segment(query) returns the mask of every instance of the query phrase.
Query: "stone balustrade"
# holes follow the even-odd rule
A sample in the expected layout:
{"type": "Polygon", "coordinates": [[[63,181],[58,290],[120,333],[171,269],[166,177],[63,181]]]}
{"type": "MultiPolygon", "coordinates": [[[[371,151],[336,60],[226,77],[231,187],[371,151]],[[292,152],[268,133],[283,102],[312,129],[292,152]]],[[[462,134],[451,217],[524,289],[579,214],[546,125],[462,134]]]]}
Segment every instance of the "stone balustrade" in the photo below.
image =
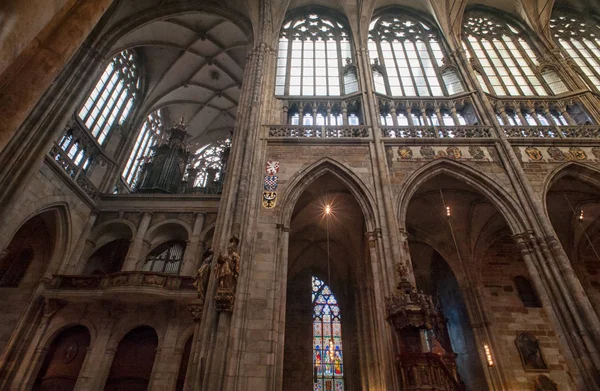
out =
{"type": "Polygon", "coordinates": [[[583,139],[588,138],[595,139],[600,138],[600,126],[595,125],[582,125],[580,126],[507,126],[503,127],[505,134],[508,138],[552,138],[575,139],[583,139]]]}
{"type": "Polygon", "coordinates": [[[490,138],[494,136],[490,127],[476,126],[441,126],[437,127],[427,126],[381,126],[382,137],[389,138],[440,138],[444,139],[449,138],[490,138]]]}
{"type": "MultiPolygon", "coordinates": [[[[50,290],[65,291],[98,291],[123,290],[119,288],[154,288],[161,292],[176,291],[185,291],[193,293],[197,290],[193,285],[194,278],[187,276],[180,276],[171,274],[136,271],[129,272],[120,272],[107,275],[54,275],[49,279],[45,281],[46,288],[50,290]]],[[[143,294],[149,294],[145,290],[143,294]]]]}
{"type": "Polygon", "coordinates": [[[99,191],[93,184],[86,175],[85,171],[75,163],[57,143],[54,143],[48,154],[49,157],[68,174],[79,187],[89,196],[93,199],[97,199],[99,195],[99,191]]]}
{"type": "Polygon", "coordinates": [[[334,139],[347,138],[367,138],[371,137],[370,129],[365,126],[311,126],[289,125],[269,125],[269,137],[278,138],[324,138],[334,139]]]}

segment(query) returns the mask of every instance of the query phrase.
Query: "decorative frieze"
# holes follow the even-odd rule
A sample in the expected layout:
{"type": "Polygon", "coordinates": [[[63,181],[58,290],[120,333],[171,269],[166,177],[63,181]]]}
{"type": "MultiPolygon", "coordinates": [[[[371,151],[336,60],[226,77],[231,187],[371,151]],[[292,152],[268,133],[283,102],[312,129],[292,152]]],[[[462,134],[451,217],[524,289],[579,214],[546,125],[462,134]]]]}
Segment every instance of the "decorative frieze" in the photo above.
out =
{"type": "Polygon", "coordinates": [[[585,147],[573,146],[569,147],[545,146],[522,146],[513,148],[522,162],[545,162],[560,163],[570,161],[577,161],[581,162],[585,161],[590,162],[600,162],[600,147],[585,147]]]}
{"type": "Polygon", "coordinates": [[[463,146],[450,145],[440,146],[423,145],[423,146],[405,146],[387,147],[386,151],[391,161],[402,162],[409,161],[432,160],[442,158],[449,158],[464,161],[470,161],[489,162],[494,160],[487,147],[475,145],[463,146]]]}

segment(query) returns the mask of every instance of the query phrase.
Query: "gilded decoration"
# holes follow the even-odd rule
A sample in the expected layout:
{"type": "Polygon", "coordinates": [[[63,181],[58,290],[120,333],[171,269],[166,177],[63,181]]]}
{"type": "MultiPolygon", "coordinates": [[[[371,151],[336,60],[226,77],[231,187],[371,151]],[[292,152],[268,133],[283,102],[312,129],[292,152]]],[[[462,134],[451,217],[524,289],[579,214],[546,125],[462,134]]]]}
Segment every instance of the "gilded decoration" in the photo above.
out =
{"type": "Polygon", "coordinates": [[[235,299],[235,294],[240,268],[240,257],[238,253],[238,249],[239,239],[234,235],[230,239],[226,254],[219,253],[215,270],[218,281],[217,291],[215,296],[216,304],[216,310],[219,312],[232,312],[235,299]]]}
{"type": "Polygon", "coordinates": [[[580,162],[587,161],[600,162],[600,148],[596,147],[580,147],[576,146],[566,147],[561,147],[553,146],[546,148],[538,148],[531,146],[527,147],[516,147],[515,151],[517,155],[522,161],[537,162],[561,162],[576,161],[580,162]]]}
{"type": "Polygon", "coordinates": [[[426,145],[417,149],[408,146],[390,147],[386,148],[387,155],[396,157],[395,162],[415,161],[432,160],[442,158],[449,158],[462,161],[494,161],[488,149],[481,146],[472,145],[470,146],[432,146],[426,145]]]}

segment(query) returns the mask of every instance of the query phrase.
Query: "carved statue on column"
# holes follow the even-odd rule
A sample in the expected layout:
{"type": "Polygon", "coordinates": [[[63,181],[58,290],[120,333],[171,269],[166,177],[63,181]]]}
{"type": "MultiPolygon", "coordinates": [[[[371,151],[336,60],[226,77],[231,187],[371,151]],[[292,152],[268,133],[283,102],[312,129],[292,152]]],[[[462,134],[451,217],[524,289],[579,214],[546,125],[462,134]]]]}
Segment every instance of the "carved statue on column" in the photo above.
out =
{"type": "Polygon", "coordinates": [[[235,235],[230,238],[226,256],[221,253],[217,258],[216,273],[217,271],[218,285],[217,292],[215,298],[217,304],[215,309],[218,311],[231,312],[233,308],[238,277],[239,276],[240,258],[237,247],[239,243],[239,240],[235,235]]]}
{"type": "Polygon", "coordinates": [[[212,264],[213,257],[213,253],[212,249],[208,249],[204,255],[203,261],[200,267],[197,271],[197,275],[196,279],[193,284],[197,288],[198,294],[198,299],[204,302],[205,294],[207,289],[208,283],[210,276],[210,271],[212,264]]]}
{"type": "Polygon", "coordinates": [[[390,297],[386,298],[386,306],[387,320],[394,328],[398,337],[396,364],[402,384],[402,390],[414,390],[433,389],[443,391],[460,391],[465,390],[459,379],[455,362],[456,355],[452,350],[447,335],[445,320],[442,313],[436,308],[430,295],[418,291],[408,279],[408,269],[405,265],[397,264],[397,272],[400,280],[396,292],[390,297]]]}

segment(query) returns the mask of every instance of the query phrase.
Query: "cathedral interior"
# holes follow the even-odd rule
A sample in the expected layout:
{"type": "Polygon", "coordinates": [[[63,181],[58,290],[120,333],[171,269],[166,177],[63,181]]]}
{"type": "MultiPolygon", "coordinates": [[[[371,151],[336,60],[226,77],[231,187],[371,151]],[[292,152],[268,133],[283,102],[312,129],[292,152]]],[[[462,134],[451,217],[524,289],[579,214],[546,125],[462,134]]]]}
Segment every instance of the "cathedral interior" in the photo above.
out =
{"type": "Polygon", "coordinates": [[[517,391],[600,390],[600,15],[598,0],[300,0],[4,0],[0,12],[0,390],[353,391],[517,391]]]}

